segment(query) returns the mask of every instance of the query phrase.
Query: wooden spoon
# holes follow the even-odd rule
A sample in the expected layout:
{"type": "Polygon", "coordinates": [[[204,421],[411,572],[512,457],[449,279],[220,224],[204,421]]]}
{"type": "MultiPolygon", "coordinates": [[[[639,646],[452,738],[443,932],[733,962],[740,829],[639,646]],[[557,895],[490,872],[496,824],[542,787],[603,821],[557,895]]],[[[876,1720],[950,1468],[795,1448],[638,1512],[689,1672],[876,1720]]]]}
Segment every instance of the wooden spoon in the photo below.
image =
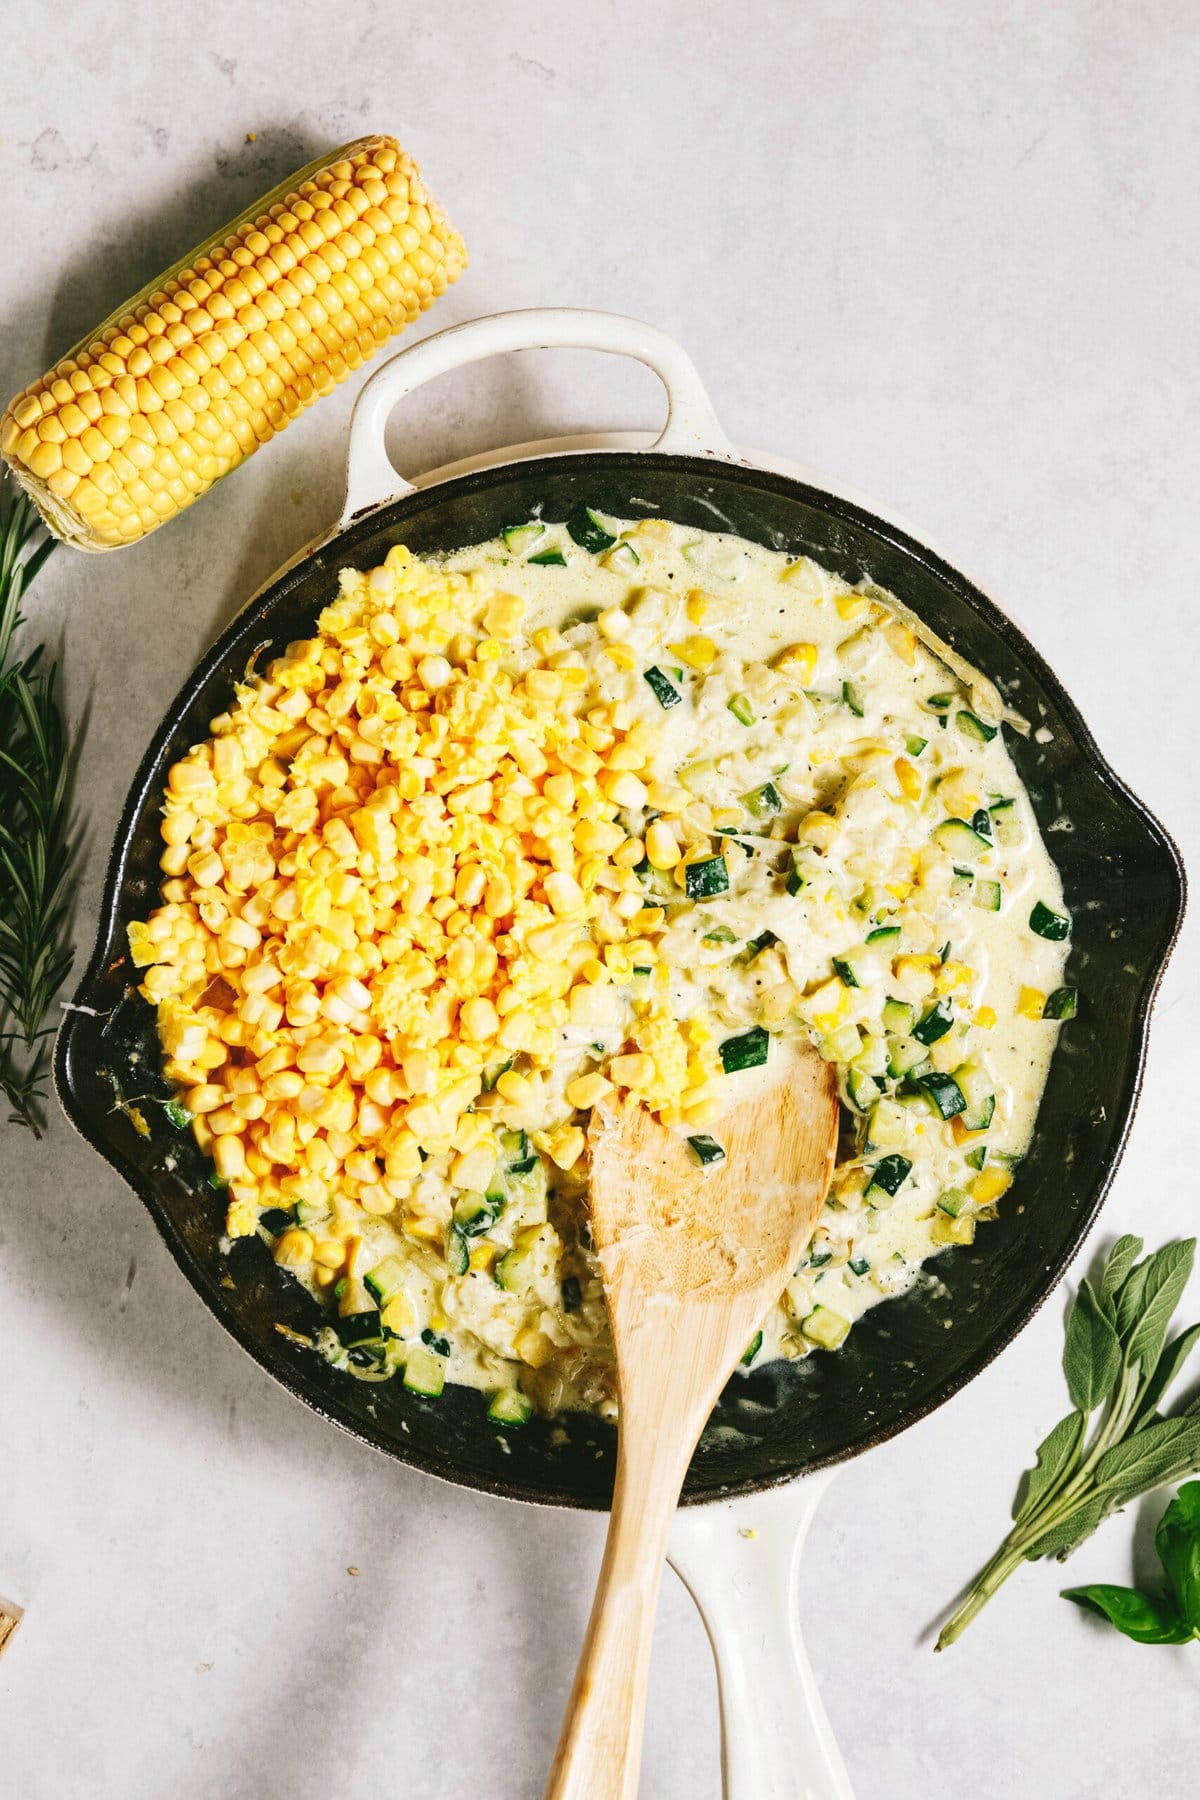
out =
{"type": "Polygon", "coordinates": [[[757,1092],[723,1116],[716,1128],[726,1159],[701,1168],[683,1138],[630,1102],[594,1109],[589,1135],[591,1220],[610,1315],[620,1406],[618,1464],[610,1524],[595,1599],[546,1794],[546,1800],[635,1800],[653,1629],[666,1545],[684,1475],[713,1406],[759,1325],[803,1256],[823,1203],[833,1167],[838,1115],[835,1074],[810,1047],[774,1039],[769,1075],[757,1092]]]}

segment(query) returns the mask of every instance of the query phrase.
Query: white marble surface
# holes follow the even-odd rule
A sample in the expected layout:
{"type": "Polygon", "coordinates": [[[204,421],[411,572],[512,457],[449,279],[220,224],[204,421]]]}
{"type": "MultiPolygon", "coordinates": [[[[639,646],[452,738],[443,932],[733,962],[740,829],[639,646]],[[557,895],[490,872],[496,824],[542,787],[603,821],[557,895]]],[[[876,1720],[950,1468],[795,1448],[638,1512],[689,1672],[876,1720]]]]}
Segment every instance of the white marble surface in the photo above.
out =
{"type": "MultiPolygon", "coordinates": [[[[189,244],[319,149],[374,127],[399,133],[469,238],[475,265],[438,314],[440,324],[520,303],[600,305],[654,320],[691,348],[731,437],[800,458],[916,519],[1019,614],[1068,682],[1118,769],[1194,851],[1200,831],[1190,734],[1200,632],[1196,595],[1197,28],[1190,0],[868,4],[484,4],[212,0],[9,8],[0,155],[7,224],[0,274],[0,386],[6,395],[189,244]]],[[[494,1503],[411,1474],[334,1433],[270,1383],[224,1336],[184,1283],[133,1196],[57,1119],[43,1146],[0,1127],[0,1587],[29,1610],[0,1674],[0,1792],[33,1800],[355,1800],[391,1791],[421,1800],[528,1800],[540,1792],[582,1626],[602,1523],[494,1503]]],[[[1060,1295],[997,1364],[929,1421],[839,1475],[813,1529],[801,1601],[824,1692],[861,1800],[1180,1797],[1193,1786],[1200,1651],[1128,1647],[1060,1602],[1054,1570],[1025,1570],[949,1658],[931,1657],[928,1625],[1002,1532],[1013,1477],[1059,1408],[1060,1295]]],[[[38,626],[64,636],[73,712],[91,708],[83,784],[89,835],[81,944],[121,798],[151,728],[212,631],[279,561],[334,515],[352,383],[145,547],[110,558],[55,557],[35,591],[38,626]]],[[[395,448],[408,468],[550,431],[653,421],[660,404],[650,377],[594,357],[537,355],[456,378],[410,404],[395,448]]],[[[1190,1012],[1199,956],[1193,927],[1164,984],[1138,1123],[1097,1240],[1131,1227],[1155,1241],[1196,1226],[1193,1162],[1177,1120],[1196,1061],[1190,1012]]],[[[698,1619],[671,1577],[659,1627],[643,1788],[650,1800],[709,1800],[719,1792],[714,1681],[698,1619]]],[[[1108,1526],[1072,1565],[1074,1579],[1123,1579],[1149,1546],[1146,1510],[1108,1526]]]]}

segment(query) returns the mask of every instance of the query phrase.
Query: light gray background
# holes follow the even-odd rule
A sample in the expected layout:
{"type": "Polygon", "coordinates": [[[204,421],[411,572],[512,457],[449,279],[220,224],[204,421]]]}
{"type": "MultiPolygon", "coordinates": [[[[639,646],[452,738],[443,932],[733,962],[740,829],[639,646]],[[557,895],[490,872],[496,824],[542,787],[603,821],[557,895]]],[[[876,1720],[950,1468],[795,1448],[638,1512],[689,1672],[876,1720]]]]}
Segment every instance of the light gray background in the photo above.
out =
{"type": "MultiPolygon", "coordinates": [[[[474,267],[420,331],[501,308],[546,302],[609,307],[652,320],[688,345],[734,440],[798,458],[914,519],[1020,618],[1067,681],[1114,764],[1187,846],[1200,847],[1192,737],[1197,671],[1197,28],[1190,0],[868,4],[489,4],[109,3],[8,8],[3,76],[0,389],[13,392],[152,274],[317,151],[374,128],[399,134],[467,236],[474,267]]],[[[532,1800],[542,1789],[598,1557],[601,1521],[516,1508],[433,1484],[342,1438],[269,1383],[202,1310],[129,1191],[56,1119],[44,1145],[0,1125],[0,1582],[29,1612],[0,1673],[0,1790],[41,1800],[367,1800],[532,1800]]],[[[1063,1403],[1057,1369],[1064,1293],[996,1364],[936,1417],[839,1475],[815,1524],[801,1592],[807,1633],[860,1800],[1180,1797],[1194,1774],[1200,1650],[1129,1647],[1058,1600],[1055,1569],[1025,1569],[949,1657],[932,1658],[928,1627],[1003,1532],[1014,1476],[1063,1403]]],[[[89,842],[78,930],[85,945],[119,803],[153,726],[211,634],[280,561],[335,515],[354,380],[144,547],[106,558],[58,553],[35,589],[38,629],[64,637],[72,714],[91,709],[82,783],[89,842]]],[[[396,427],[395,454],[410,469],[551,431],[654,422],[662,405],[651,377],[601,358],[559,354],[497,363],[417,397],[396,427]]],[[[1195,1227],[1194,1113],[1196,936],[1178,951],[1162,992],[1138,1125],[1092,1252],[1122,1227],[1158,1240],[1195,1227]]],[[[656,1651],[643,1790],[650,1800],[711,1800],[718,1790],[715,1690],[707,1647],[689,1600],[668,1577],[656,1651]]],[[[1071,1565],[1071,1579],[1125,1579],[1146,1554],[1159,1502],[1109,1526],[1071,1565]]]]}

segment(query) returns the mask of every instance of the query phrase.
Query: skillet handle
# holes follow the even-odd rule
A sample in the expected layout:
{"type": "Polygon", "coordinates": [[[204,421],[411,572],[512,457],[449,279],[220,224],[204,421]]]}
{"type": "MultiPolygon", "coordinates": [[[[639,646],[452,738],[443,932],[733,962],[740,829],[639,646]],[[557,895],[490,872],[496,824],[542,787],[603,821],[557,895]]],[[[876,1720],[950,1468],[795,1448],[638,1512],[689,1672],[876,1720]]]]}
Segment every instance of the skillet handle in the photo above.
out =
{"type": "Polygon", "coordinates": [[[667,1557],[698,1606],[713,1648],[721,1697],[723,1800],[853,1800],[853,1793],[801,1641],[796,1609],[798,1560],[812,1518],[831,1477],[823,1472],[749,1498],[683,1508],[676,1517],[667,1557]]]}
{"type": "Polygon", "coordinates": [[[467,322],[436,333],[390,359],[368,380],[355,405],[349,436],[346,498],[336,531],[377,507],[416,492],[414,485],[399,476],[387,455],[384,438],[386,423],[394,407],[413,390],[461,366],[500,354],[535,348],[591,349],[630,357],[653,369],[667,389],[668,421],[650,449],[667,453],[732,458],[735,454],[718,423],[694,364],[684,350],[665,333],[622,315],[580,309],[548,308],[511,311],[467,322]]]}

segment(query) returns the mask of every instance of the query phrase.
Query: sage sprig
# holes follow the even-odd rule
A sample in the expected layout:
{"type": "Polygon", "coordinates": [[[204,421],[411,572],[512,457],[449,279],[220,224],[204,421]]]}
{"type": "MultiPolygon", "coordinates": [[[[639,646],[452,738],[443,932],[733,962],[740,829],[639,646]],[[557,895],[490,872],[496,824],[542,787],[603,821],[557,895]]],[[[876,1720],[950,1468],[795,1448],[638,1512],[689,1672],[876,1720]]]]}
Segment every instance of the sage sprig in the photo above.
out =
{"type": "Polygon", "coordinates": [[[1193,1481],[1182,1486],[1164,1513],[1156,1534],[1156,1549],[1164,1571],[1167,1590],[1161,1595],[1149,1595],[1135,1588],[1109,1584],[1096,1584],[1062,1591],[1064,1597],[1108,1620],[1115,1628],[1134,1641],[1146,1644],[1181,1644],[1200,1637],[1200,1482],[1193,1481]]]}
{"type": "Polygon", "coordinates": [[[1173,1415],[1162,1412],[1164,1398],[1200,1337],[1200,1324],[1166,1342],[1168,1327],[1193,1269],[1195,1239],[1174,1241],[1141,1261],[1142,1239],[1124,1235],[1113,1247],[1098,1283],[1082,1280],[1067,1321],[1063,1366],[1072,1408],[1039,1445],[1034,1466],[1023,1474],[1013,1506],[1014,1527],[941,1631],[936,1649],[951,1645],[1020,1563],[1053,1555],[1062,1561],[1109,1516],[1144,1494],[1200,1470],[1200,1399],[1173,1415]]]}

